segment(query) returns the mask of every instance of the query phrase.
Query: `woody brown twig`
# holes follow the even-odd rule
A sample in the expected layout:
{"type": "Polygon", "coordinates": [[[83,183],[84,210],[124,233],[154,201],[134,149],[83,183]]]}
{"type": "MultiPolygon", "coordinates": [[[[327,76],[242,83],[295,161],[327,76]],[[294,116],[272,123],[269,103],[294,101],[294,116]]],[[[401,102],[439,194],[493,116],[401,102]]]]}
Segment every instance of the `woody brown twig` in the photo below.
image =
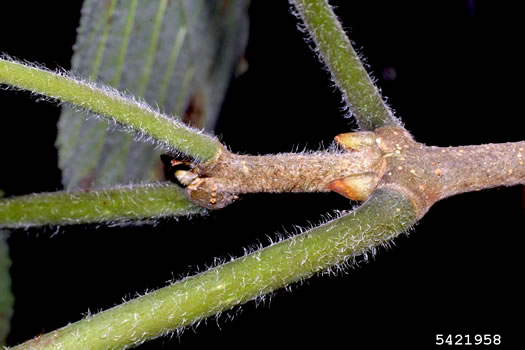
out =
{"type": "Polygon", "coordinates": [[[402,193],[411,199],[421,218],[436,201],[456,194],[500,186],[508,186],[525,183],[525,142],[456,147],[432,147],[416,142],[406,130],[397,126],[387,126],[372,132],[361,132],[342,134],[336,137],[336,141],[345,151],[330,151],[305,154],[284,154],[260,156],[237,155],[222,149],[218,157],[212,162],[197,164],[189,171],[180,170],[175,173],[181,182],[187,186],[187,193],[194,202],[211,209],[220,209],[237,199],[239,194],[259,192],[326,192],[332,190],[354,200],[366,200],[375,188],[388,188],[402,193]]]}

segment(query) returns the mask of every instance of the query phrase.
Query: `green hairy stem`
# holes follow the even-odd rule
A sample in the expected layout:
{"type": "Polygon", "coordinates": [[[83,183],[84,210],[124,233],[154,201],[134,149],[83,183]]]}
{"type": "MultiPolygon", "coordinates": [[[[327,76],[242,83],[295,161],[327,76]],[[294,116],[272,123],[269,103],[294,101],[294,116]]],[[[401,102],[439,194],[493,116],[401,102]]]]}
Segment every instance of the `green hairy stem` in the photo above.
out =
{"type": "Polygon", "coordinates": [[[197,214],[202,213],[203,209],[193,204],[189,201],[181,188],[175,185],[157,183],[159,184],[132,185],[113,188],[79,192],[61,192],[34,194],[4,199],[0,199],[0,227],[13,228],[47,225],[57,225],[104,222],[124,222],[134,220],[197,214]]]}
{"type": "Polygon", "coordinates": [[[382,99],[380,94],[357,55],[337,18],[327,0],[290,0],[304,24],[317,50],[321,60],[326,64],[336,84],[341,91],[348,108],[356,118],[361,130],[373,130],[379,127],[398,124],[397,120],[393,115],[391,111],[382,99]]]}
{"type": "Polygon", "coordinates": [[[384,189],[375,192],[365,204],[353,212],[313,229],[204,272],[95,315],[89,316],[82,320],[18,346],[12,349],[114,349],[130,347],[197,322],[207,317],[226,310],[327,269],[338,266],[361,254],[391,239],[412,225],[416,217],[411,202],[399,193],[384,189]]]}
{"type": "Polygon", "coordinates": [[[103,87],[62,74],[56,73],[5,59],[0,59],[0,83],[27,90],[71,104],[112,120],[136,132],[141,136],[145,137],[164,146],[169,150],[176,150],[184,153],[200,161],[209,161],[215,157],[219,148],[218,142],[213,138],[187,126],[154,110],[146,104],[120,94],[115,90],[108,87],[103,87]]]}

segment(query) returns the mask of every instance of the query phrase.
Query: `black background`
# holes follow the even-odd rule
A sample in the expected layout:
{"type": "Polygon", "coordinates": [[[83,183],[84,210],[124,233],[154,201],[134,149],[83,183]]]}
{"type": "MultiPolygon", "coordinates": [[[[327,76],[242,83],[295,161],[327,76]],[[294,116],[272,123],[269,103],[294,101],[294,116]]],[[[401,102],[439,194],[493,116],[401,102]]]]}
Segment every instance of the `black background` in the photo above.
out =
{"type": "MultiPolygon", "coordinates": [[[[334,277],[315,277],[288,292],[278,291],[268,306],[249,303],[238,310],[233,320],[211,320],[176,339],[162,338],[146,344],[142,348],[248,347],[262,345],[343,347],[359,349],[416,345],[420,349],[432,348],[437,334],[501,334],[505,346],[517,342],[523,307],[523,237],[525,221],[522,186],[466,194],[437,203],[409,235],[396,239],[394,249],[382,250],[371,262],[334,277]]],[[[519,11],[506,2],[454,1],[389,2],[388,1],[334,1],[338,13],[390,104],[420,142],[442,146],[523,140],[523,107],[523,26],[516,16],[519,11]],[[385,80],[382,71],[395,68],[396,80],[385,80]]],[[[242,247],[265,240],[265,235],[319,222],[324,212],[351,207],[347,200],[335,194],[250,195],[232,206],[201,219],[164,220],[153,226],[114,228],[92,225],[12,231],[10,238],[13,286],[16,302],[9,342],[10,346],[79,319],[83,313],[106,309],[139,292],[159,288],[172,278],[212,263],[214,258],[242,254],[242,247]]],[[[329,145],[334,135],[355,129],[356,125],[342,113],[339,94],[307,45],[284,1],[254,0],[251,9],[251,37],[246,55],[251,68],[232,83],[216,133],[235,151],[262,154],[329,145]]],[[[8,196],[62,189],[54,144],[59,107],[45,102],[38,103],[25,92],[0,91],[1,119],[1,157],[0,186],[8,196]]],[[[79,17],[80,1],[60,2],[7,2],[0,13],[0,51],[21,59],[42,63],[50,68],[68,67],[79,17]]]]}

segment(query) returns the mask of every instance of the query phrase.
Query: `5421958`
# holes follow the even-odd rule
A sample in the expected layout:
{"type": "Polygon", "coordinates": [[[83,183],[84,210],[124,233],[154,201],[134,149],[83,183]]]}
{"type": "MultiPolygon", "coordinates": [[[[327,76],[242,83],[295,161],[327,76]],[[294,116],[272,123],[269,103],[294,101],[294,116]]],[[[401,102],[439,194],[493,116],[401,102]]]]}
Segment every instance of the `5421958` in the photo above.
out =
{"type": "Polygon", "coordinates": [[[473,335],[467,334],[436,334],[435,339],[435,345],[447,345],[451,346],[472,345],[500,345],[502,341],[501,335],[497,334],[477,334],[473,335]]]}

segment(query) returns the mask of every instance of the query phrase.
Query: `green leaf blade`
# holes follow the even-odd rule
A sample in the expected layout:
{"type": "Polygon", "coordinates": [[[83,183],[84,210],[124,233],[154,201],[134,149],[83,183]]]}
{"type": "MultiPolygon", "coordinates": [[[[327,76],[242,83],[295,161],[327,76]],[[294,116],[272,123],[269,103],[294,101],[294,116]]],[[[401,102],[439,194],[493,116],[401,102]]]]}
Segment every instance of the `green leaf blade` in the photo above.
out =
{"type": "Polygon", "coordinates": [[[10,329],[10,321],[13,311],[14,298],[11,291],[11,281],[10,272],[11,262],[9,254],[9,247],[7,242],[8,232],[6,231],[0,230],[0,346],[5,345],[5,341],[10,329]]]}
{"type": "MultiPolygon", "coordinates": [[[[233,2],[223,1],[136,1],[111,0],[103,2],[87,0],[84,5],[71,69],[78,74],[110,84],[144,99],[148,104],[157,105],[163,112],[180,115],[197,127],[213,130],[229,80],[246,44],[247,37],[247,0],[233,2]],[[199,104],[200,115],[185,115],[189,105],[199,104]]],[[[57,145],[59,152],[59,165],[63,172],[63,183],[66,189],[88,188],[115,184],[157,180],[163,177],[158,152],[152,145],[133,142],[132,136],[119,131],[108,130],[107,125],[99,120],[85,118],[69,107],[65,107],[60,118],[57,145]]]]}

